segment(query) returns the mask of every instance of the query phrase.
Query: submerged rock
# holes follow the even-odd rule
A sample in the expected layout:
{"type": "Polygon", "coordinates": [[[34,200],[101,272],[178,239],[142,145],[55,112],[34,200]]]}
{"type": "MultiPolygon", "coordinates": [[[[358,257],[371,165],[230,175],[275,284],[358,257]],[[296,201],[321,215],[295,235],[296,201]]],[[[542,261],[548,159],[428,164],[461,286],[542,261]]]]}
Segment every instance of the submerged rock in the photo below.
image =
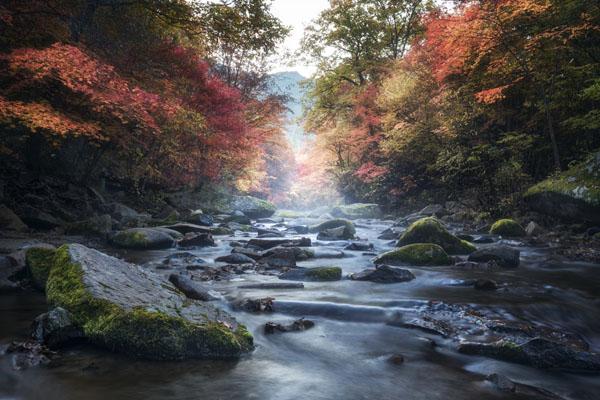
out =
{"type": "Polygon", "coordinates": [[[375,268],[367,269],[349,276],[352,280],[367,281],[378,283],[394,283],[410,281],[416,278],[409,270],[405,269],[391,267],[387,265],[380,265],[375,268]]]}
{"type": "Polygon", "coordinates": [[[197,300],[206,301],[216,300],[217,298],[211,295],[208,290],[198,283],[195,282],[188,277],[180,274],[170,274],[169,277],[169,281],[187,297],[191,299],[197,300]]]}
{"type": "Polygon", "coordinates": [[[475,262],[484,262],[495,261],[500,266],[506,268],[515,268],[519,266],[520,260],[520,251],[506,246],[494,246],[481,249],[478,250],[469,255],[468,260],[475,262]]]}
{"type": "Polygon", "coordinates": [[[551,177],[533,186],[524,194],[524,198],[531,209],[546,214],[570,220],[577,220],[595,223],[600,223],[600,151],[584,161],[557,175],[551,177]]]}
{"type": "Polygon", "coordinates": [[[429,243],[414,243],[386,252],[375,258],[373,262],[377,264],[404,265],[425,266],[431,266],[448,265],[452,264],[452,260],[440,245],[429,243]]]}
{"type": "Polygon", "coordinates": [[[344,227],[343,232],[340,238],[345,239],[353,239],[356,232],[354,225],[351,221],[344,219],[334,219],[309,227],[309,231],[313,233],[319,233],[324,231],[341,227],[344,227]]]}
{"type": "Polygon", "coordinates": [[[50,348],[56,348],[75,340],[83,338],[83,331],[73,323],[71,316],[68,311],[60,307],[57,307],[46,313],[39,315],[34,321],[32,327],[32,337],[38,342],[46,345],[50,348]]]}
{"type": "Polygon", "coordinates": [[[400,238],[397,244],[398,247],[418,243],[432,243],[440,246],[449,254],[469,254],[476,250],[475,246],[464,240],[462,240],[448,232],[446,228],[440,221],[433,217],[426,217],[413,222],[400,238]]]}
{"type": "Polygon", "coordinates": [[[600,371],[600,354],[588,352],[567,344],[559,343],[543,338],[537,337],[520,344],[507,340],[501,340],[491,343],[477,343],[469,342],[461,343],[458,348],[459,352],[466,354],[480,355],[533,366],[538,368],[549,369],[559,369],[589,371],[600,371]]]}
{"type": "Polygon", "coordinates": [[[234,253],[227,255],[219,257],[218,257],[214,260],[217,262],[222,262],[232,264],[254,264],[255,260],[251,258],[244,254],[238,253],[234,253]]]}
{"type": "Polygon", "coordinates": [[[272,322],[267,322],[264,327],[264,333],[267,334],[281,333],[297,331],[302,331],[313,328],[316,325],[313,321],[302,318],[289,324],[284,324],[272,322]]]}
{"type": "Polygon", "coordinates": [[[291,238],[287,239],[255,238],[248,240],[248,246],[252,247],[256,247],[265,250],[273,248],[278,246],[291,247],[311,247],[311,242],[310,238],[303,237],[299,239],[293,239],[291,238]]]}
{"type": "Polygon", "coordinates": [[[182,247],[203,247],[216,246],[214,239],[210,233],[187,233],[185,237],[178,242],[178,245],[182,247]]]}
{"type": "Polygon", "coordinates": [[[362,242],[352,242],[344,247],[344,250],[359,251],[369,251],[373,250],[374,246],[372,243],[362,242]]]}
{"type": "Polygon", "coordinates": [[[71,244],[58,248],[47,284],[47,297],[49,302],[70,312],[74,324],[82,329],[86,338],[94,344],[135,357],[160,360],[177,360],[187,358],[236,358],[253,348],[253,339],[243,325],[238,324],[232,316],[208,303],[191,301],[177,291],[177,289],[157,275],[134,265],[77,244],[71,244]]]}
{"type": "Polygon", "coordinates": [[[378,204],[360,203],[353,203],[355,204],[344,205],[338,206],[333,208],[330,212],[332,216],[337,218],[356,219],[370,219],[379,218],[382,216],[382,212],[378,204]]]}
{"type": "Polygon", "coordinates": [[[12,342],[5,351],[12,357],[11,363],[14,370],[25,370],[32,367],[49,364],[54,353],[45,346],[33,340],[31,340],[24,342],[12,342]]]}
{"type": "Polygon", "coordinates": [[[317,267],[313,268],[297,268],[284,273],[279,276],[280,279],[290,280],[311,281],[336,281],[341,279],[342,275],[342,271],[340,267],[317,267]]]}
{"type": "Polygon", "coordinates": [[[117,232],[111,239],[111,243],[116,246],[123,248],[140,250],[151,249],[163,249],[173,247],[175,241],[170,235],[160,230],[151,228],[133,228],[117,232]]]}
{"type": "Polygon", "coordinates": [[[500,219],[493,224],[490,229],[490,234],[498,235],[502,236],[511,237],[521,237],[526,236],[526,232],[524,228],[520,224],[515,221],[511,219],[500,219]]]}

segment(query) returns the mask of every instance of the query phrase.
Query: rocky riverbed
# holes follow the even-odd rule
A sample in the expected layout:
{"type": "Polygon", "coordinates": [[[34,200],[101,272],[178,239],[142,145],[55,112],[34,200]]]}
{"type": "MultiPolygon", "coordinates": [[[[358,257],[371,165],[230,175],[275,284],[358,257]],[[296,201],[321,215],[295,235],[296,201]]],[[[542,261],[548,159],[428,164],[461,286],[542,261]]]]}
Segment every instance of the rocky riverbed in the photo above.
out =
{"type": "Polygon", "coordinates": [[[564,250],[552,240],[554,233],[504,222],[491,226],[430,217],[442,214],[435,206],[404,218],[384,219],[376,208],[354,207],[333,209],[329,215],[280,211],[267,218],[258,210],[217,215],[197,214],[194,223],[171,218],[168,224],[131,224],[105,236],[66,236],[62,234],[5,233],[0,243],[3,253],[12,253],[10,268],[18,269],[19,258],[28,264],[28,271],[16,271],[9,282],[20,281],[14,288],[5,287],[0,295],[0,398],[30,399],[107,398],[235,398],[286,399],[299,398],[462,399],[483,398],[596,399],[600,389],[600,283],[599,264],[569,261],[564,250]],[[83,290],[76,300],[65,295],[64,276],[53,271],[74,264],[79,280],[72,285],[83,290]],[[35,323],[38,342],[30,338],[32,320],[49,310],[46,298],[63,309],[44,318],[62,326],[58,331],[50,324],[35,323]],[[146,316],[155,312],[168,316],[170,330],[146,316]],[[210,326],[227,340],[208,341],[205,326],[210,326]],[[43,248],[42,252],[16,250],[32,245],[43,248]],[[50,267],[38,262],[53,257],[50,267]]]}

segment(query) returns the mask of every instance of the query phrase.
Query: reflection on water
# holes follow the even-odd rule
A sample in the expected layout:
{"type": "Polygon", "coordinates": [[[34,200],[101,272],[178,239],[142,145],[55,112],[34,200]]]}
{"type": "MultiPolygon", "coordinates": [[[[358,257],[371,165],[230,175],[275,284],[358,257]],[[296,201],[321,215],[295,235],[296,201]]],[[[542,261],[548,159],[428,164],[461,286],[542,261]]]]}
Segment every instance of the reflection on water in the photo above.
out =
{"type": "MultiPolygon", "coordinates": [[[[600,266],[570,264],[552,265],[544,264],[544,250],[523,248],[523,264],[519,269],[480,272],[447,268],[410,268],[417,278],[410,282],[386,285],[346,280],[323,283],[306,283],[304,289],[270,290],[237,289],[238,285],[253,282],[278,281],[273,277],[247,273],[234,282],[215,282],[210,285],[228,300],[240,297],[274,296],[281,306],[277,315],[257,315],[230,311],[254,333],[257,349],[240,361],[190,361],[173,363],[137,361],[84,346],[67,349],[48,367],[16,372],[11,370],[7,356],[0,358],[0,398],[31,399],[252,399],[485,399],[520,398],[497,390],[482,379],[487,373],[500,373],[520,382],[538,386],[570,399],[597,399],[600,388],[598,376],[540,370],[490,359],[457,354],[442,338],[384,324],[390,313],[417,310],[429,300],[474,304],[531,321],[569,330],[583,336],[597,352],[600,348],[600,266]],[[304,332],[265,336],[261,327],[268,321],[286,321],[299,316],[308,316],[316,322],[316,327],[304,332]],[[497,292],[478,291],[460,282],[481,277],[493,278],[502,286],[497,292]],[[402,354],[406,360],[401,366],[386,361],[392,354],[402,354]]],[[[0,296],[0,344],[26,335],[32,319],[46,309],[43,295],[25,292],[0,296]]],[[[345,273],[357,272],[370,265],[371,256],[356,252],[347,252],[353,256],[340,259],[319,259],[300,263],[305,266],[334,265],[342,267],[345,273]]],[[[389,224],[378,221],[365,221],[358,229],[358,235],[371,241],[379,253],[391,247],[389,241],[375,239],[389,224]]],[[[193,252],[208,262],[229,252],[228,239],[222,239],[216,248],[201,249],[193,252]]],[[[161,259],[168,251],[119,254],[131,261],[143,263],[161,259]]],[[[343,244],[335,243],[326,245],[339,250],[343,244]]]]}

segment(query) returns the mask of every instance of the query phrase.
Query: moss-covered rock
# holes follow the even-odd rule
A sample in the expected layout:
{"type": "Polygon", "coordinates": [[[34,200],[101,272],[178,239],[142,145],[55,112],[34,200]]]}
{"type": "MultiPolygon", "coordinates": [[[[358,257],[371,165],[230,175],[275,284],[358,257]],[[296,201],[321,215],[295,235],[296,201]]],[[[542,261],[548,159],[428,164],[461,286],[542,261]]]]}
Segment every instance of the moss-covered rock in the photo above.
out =
{"type": "Polygon", "coordinates": [[[33,247],[26,250],[26,266],[32,283],[34,287],[42,291],[46,289],[46,285],[50,271],[52,267],[56,250],[51,248],[43,248],[33,247]]]}
{"type": "Polygon", "coordinates": [[[341,227],[345,227],[343,234],[341,238],[346,239],[353,239],[356,232],[354,225],[351,221],[344,219],[333,219],[316,225],[309,227],[309,232],[314,233],[324,232],[324,231],[341,227]]]}
{"type": "Polygon", "coordinates": [[[523,197],[533,210],[554,216],[571,220],[587,221],[594,223],[600,223],[600,151],[584,161],[573,166],[566,171],[552,176],[528,189],[523,197]]]}
{"type": "Polygon", "coordinates": [[[433,217],[426,217],[413,222],[400,238],[397,245],[399,247],[417,243],[431,243],[439,245],[449,254],[469,254],[476,250],[474,245],[451,234],[440,221],[433,217]]]}
{"type": "Polygon", "coordinates": [[[111,243],[116,246],[124,248],[144,250],[145,249],[158,249],[169,248],[174,245],[174,239],[167,233],[158,229],[150,228],[133,228],[117,232],[111,239],[111,243]]]}
{"type": "Polygon", "coordinates": [[[93,217],[86,220],[70,223],[65,226],[65,233],[71,235],[84,235],[105,237],[109,235],[112,230],[113,221],[110,215],[104,213],[104,215],[93,217]]]}
{"type": "Polygon", "coordinates": [[[252,336],[227,313],[209,304],[188,299],[173,286],[159,276],[134,265],[77,244],[63,246],[57,250],[47,284],[47,299],[52,305],[62,307],[70,313],[75,324],[82,329],[86,338],[94,344],[135,357],[159,360],[176,360],[188,358],[236,358],[253,348],[252,336]]]}
{"type": "Polygon", "coordinates": [[[311,268],[306,271],[306,276],[312,280],[325,281],[333,281],[340,280],[342,275],[342,271],[340,267],[332,266],[327,267],[321,267],[311,268]]]}
{"type": "Polygon", "coordinates": [[[398,248],[380,255],[374,260],[374,264],[402,265],[427,266],[431,266],[448,265],[452,263],[452,260],[440,245],[429,243],[415,243],[398,248]]]}
{"type": "Polygon", "coordinates": [[[337,218],[355,219],[366,218],[364,219],[373,218],[380,218],[382,214],[381,210],[378,204],[364,203],[354,203],[354,204],[335,206],[331,211],[331,215],[337,218]]]}
{"type": "Polygon", "coordinates": [[[500,219],[493,224],[490,229],[490,234],[492,234],[510,237],[521,237],[526,236],[526,232],[524,228],[520,224],[515,221],[511,219],[500,219]]]}
{"type": "Polygon", "coordinates": [[[303,268],[296,268],[284,273],[279,276],[280,279],[307,281],[336,281],[341,279],[342,275],[342,271],[340,267],[332,266],[325,266],[327,267],[303,268]]]}

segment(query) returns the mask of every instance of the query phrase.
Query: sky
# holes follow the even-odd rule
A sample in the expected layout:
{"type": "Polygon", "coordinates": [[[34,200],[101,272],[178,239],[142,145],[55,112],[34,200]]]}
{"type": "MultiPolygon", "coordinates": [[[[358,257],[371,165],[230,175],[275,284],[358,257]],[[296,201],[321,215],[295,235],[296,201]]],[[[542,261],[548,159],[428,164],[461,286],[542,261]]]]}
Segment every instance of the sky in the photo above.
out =
{"type": "MultiPolygon", "coordinates": [[[[321,11],[328,7],[329,0],[274,0],[271,9],[274,15],[280,19],[286,25],[291,27],[292,31],[280,48],[279,54],[283,54],[286,52],[292,52],[298,49],[303,33],[304,27],[317,17],[321,11]]],[[[275,72],[295,70],[306,77],[310,76],[315,70],[314,66],[310,65],[302,64],[289,65],[278,59],[271,72],[275,72]]]]}

